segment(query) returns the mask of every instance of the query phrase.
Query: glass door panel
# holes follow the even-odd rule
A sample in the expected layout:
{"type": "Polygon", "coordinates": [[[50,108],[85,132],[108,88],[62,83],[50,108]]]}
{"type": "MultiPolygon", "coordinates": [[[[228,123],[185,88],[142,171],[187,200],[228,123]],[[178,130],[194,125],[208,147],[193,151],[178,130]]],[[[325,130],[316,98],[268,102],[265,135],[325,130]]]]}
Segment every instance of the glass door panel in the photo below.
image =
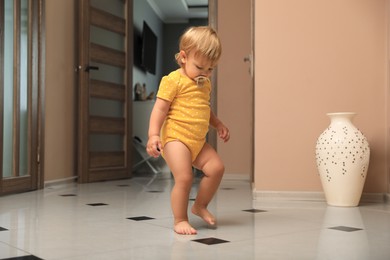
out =
{"type": "Polygon", "coordinates": [[[3,178],[29,175],[27,166],[28,132],[28,59],[29,55],[28,50],[28,44],[29,38],[28,29],[29,23],[28,0],[21,0],[15,4],[15,1],[9,0],[4,1],[5,10],[4,33],[4,49],[8,51],[4,52],[4,74],[3,119],[3,178]],[[14,65],[19,65],[16,70],[14,65]],[[17,18],[14,14],[18,14],[17,18]],[[16,143],[17,147],[13,147],[16,143]]]}
{"type": "MultiPolygon", "coordinates": [[[[115,118],[119,119],[124,118],[125,114],[123,100],[108,99],[107,97],[90,97],[89,104],[89,115],[104,118],[115,118]]],[[[90,42],[110,49],[125,53],[125,36],[105,29],[94,26],[90,26],[90,42]]],[[[90,62],[90,65],[98,69],[89,71],[90,79],[108,83],[112,83],[121,85],[125,85],[124,67],[117,66],[98,62],[90,62]]],[[[124,140],[123,135],[111,133],[107,134],[91,134],[90,139],[89,148],[91,152],[122,152],[124,149],[124,140]]],[[[93,6],[99,8],[103,8],[102,3],[99,3],[100,5],[93,6]]],[[[119,17],[124,17],[123,8],[119,17]]],[[[104,10],[107,11],[107,6],[104,6],[104,10]]],[[[94,1],[92,1],[92,6],[94,1]]]]}
{"type": "Polygon", "coordinates": [[[29,175],[28,168],[28,155],[27,151],[29,146],[28,133],[28,90],[28,61],[29,53],[28,48],[29,36],[28,23],[29,19],[28,14],[28,0],[21,0],[20,25],[20,56],[19,60],[20,64],[19,83],[19,146],[19,176],[29,175]]]}
{"type": "Polygon", "coordinates": [[[3,76],[3,140],[3,161],[2,177],[5,178],[13,176],[13,144],[13,130],[14,98],[13,100],[14,92],[13,86],[14,84],[13,70],[14,64],[13,52],[14,54],[14,5],[12,0],[6,0],[4,3],[4,48],[4,54],[3,69],[4,67],[3,76]]]}

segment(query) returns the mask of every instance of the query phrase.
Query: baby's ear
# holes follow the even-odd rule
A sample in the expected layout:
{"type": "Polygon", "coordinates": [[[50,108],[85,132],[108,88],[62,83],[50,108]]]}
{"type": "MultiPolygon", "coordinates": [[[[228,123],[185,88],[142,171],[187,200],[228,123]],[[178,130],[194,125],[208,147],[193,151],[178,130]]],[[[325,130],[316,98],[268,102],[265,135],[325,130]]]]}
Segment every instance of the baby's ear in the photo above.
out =
{"type": "Polygon", "coordinates": [[[185,63],[187,58],[187,56],[184,50],[181,50],[179,53],[180,57],[180,61],[181,63],[185,63]]]}

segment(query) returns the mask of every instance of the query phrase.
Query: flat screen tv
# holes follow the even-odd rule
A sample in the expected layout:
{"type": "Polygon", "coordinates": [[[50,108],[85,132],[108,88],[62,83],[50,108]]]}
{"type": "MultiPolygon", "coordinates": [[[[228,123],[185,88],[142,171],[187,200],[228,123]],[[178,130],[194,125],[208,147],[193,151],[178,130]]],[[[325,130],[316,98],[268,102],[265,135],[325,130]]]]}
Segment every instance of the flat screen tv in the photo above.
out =
{"type": "Polygon", "coordinates": [[[143,22],[142,41],[142,50],[141,65],[144,69],[152,74],[156,74],[156,66],[157,44],[157,37],[145,21],[143,22]]]}

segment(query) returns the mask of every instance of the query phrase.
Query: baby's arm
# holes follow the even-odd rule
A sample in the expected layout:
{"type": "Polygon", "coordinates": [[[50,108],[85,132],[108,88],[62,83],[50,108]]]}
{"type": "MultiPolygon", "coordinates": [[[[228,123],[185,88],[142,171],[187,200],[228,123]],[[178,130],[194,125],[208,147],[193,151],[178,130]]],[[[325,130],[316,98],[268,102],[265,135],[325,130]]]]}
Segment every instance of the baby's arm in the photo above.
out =
{"type": "Polygon", "coordinates": [[[223,124],[221,120],[219,120],[217,116],[211,111],[210,116],[210,125],[214,127],[217,131],[218,132],[218,136],[225,142],[227,142],[230,138],[230,133],[228,128],[223,124]]]}
{"type": "Polygon", "coordinates": [[[146,150],[149,155],[154,157],[158,157],[162,148],[160,137],[160,131],[170,107],[171,102],[158,98],[157,99],[150,116],[149,129],[148,134],[149,138],[147,143],[146,150]]]}

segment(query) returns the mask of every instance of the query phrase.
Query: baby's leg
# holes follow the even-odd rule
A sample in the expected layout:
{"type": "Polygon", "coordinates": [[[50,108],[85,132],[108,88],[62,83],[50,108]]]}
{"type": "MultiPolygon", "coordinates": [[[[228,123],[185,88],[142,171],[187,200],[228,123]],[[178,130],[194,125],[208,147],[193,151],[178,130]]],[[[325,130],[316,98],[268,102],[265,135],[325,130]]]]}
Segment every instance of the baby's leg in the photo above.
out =
{"type": "Polygon", "coordinates": [[[189,196],[193,180],[192,165],[191,153],[187,147],[182,143],[178,141],[173,141],[168,143],[164,147],[164,157],[174,177],[175,182],[171,192],[171,205],[174,217],[174,229],[176,233],[190,235],[198,233],[188,222],[188,216],[187,212],[189,196]]]}
{"type": "Polygon", "coordinates": [[[194,166],[199,169],[202,170],[205,175],[202,179],[199,186],[198,194],[196,198],[195,202],[192,208],[192,212],[200,217],[210,225],[215,225],[216,223],[215,217],[208,211],[207,207],[210,202],[214,196],[218,188],[224,173],[224,166],[222,161],[216,151],[208,144],[206,142],[194,163],[194,166]]]}

